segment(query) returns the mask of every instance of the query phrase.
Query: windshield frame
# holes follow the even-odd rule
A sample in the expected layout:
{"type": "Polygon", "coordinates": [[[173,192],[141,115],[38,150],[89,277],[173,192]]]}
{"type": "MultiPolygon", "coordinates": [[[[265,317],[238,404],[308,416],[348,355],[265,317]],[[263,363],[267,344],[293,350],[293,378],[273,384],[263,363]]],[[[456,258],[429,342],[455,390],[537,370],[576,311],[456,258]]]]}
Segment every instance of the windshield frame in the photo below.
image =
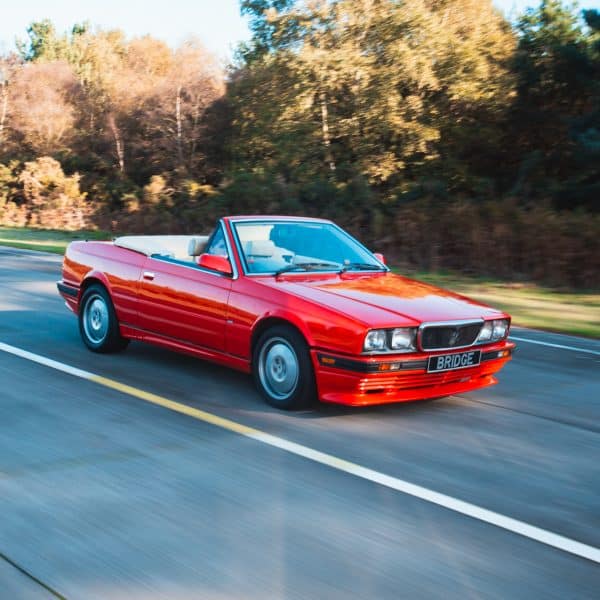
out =
{"type": "MultiPolygon", "coordinates": [[[[343,273],[356,273],[365,274],[390,272],[390,268],[375,257],[373,253],[358,240],[342,228],[332,221],[307,218],[308,219],[298,218],[291,219],[283,218],[230,219],[232,236],[244,275],[250,277],[272,277],[277,276],[277,271],[254,272],[250,272],[247,265],[246,258],[239,239],[237,227],[238,224],[288,224],[295,223],[308,225],[317,223],[329,226],[335,229],[348,239],[350,243],[354,243],[361,249],[365,251],[372,259],[375,264],[372,270],[363,269],[359,270],[348,270],[343,273]]],[[[304,276],[309,275],[321,275],[326,274],[335,275],[339,275],[343,266],[341,264],[340,269],[318,269],[290,271],[286,272],[285,275],[304,276]]]]}

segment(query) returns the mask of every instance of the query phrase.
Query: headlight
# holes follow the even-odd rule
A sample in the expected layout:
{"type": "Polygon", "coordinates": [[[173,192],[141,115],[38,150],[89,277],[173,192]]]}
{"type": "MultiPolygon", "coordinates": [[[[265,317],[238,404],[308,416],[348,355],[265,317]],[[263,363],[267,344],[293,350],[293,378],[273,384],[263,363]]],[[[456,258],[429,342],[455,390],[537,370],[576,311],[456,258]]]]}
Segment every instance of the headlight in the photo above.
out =
{"type": "Polygon", "coordinates": [[[417,328],[413,327],[409,328],[381,329],[369,331],[366,335],[363,346],[363,351],[368,352],[388,351],[397,352],[411,352],[416,350],[415,339],[416,341],[417,328]]]}
{"type": "Polygon", "coordinates": [[[492,339],[493,327],[493,321],[486,321],[483,325],[478,336],[477,341],[480,342],[490,341],[492,339]]]}
{"type": "Polygon", "coordinates": [[[391,340],[390,345],[392,350],[414,350],[415,346],[416,328],[397,328],[391,331],[391,340]]]}
{"type": "Polygon", "coordinates": [[[507,336],[509,327],[509,321],[506,319],[498,319],[500,320],[486,321],[483,325],[478,336],[477,341],[479,343],[502,340],[507,336]]]}
{"type": "Polygon", "coordinates": [[[492,338],[494,341],[504,339],[508,332],[509,322],[505,319],[499,320],[493,320],[493,329],[492,338]]]}
{"type": "Polygon", "coordinates": [[[373,330],[368,332],[365,338],[364,345],[364,351],[368,351],[383,350],[386,348],[386,330],[373,330]]]}

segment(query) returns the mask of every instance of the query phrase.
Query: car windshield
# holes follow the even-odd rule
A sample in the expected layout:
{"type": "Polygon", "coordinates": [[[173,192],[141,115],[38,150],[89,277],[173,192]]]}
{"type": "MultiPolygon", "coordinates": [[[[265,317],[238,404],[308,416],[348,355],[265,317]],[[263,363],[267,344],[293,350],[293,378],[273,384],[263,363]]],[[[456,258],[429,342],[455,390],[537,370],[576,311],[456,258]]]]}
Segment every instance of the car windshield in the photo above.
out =
{"type": "Polygon", "coordinates": [[[268,274],[297,271],[322,271],[381,270],[385,269],[370,252],[364,248],[352,237],[331,223],[302,221],[295,222],[251,221],[234,223],[234,227],[239,241],[247,273],[268,274]]]}

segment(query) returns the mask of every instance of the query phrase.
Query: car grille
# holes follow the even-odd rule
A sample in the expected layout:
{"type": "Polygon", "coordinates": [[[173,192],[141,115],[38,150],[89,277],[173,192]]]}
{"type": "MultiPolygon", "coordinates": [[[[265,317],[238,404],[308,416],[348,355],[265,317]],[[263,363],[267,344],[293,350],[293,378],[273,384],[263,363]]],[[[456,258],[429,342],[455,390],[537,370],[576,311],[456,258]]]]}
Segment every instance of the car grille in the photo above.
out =
{"type": "Polygon", "coordinates": [[[426,351],[431,350],[450,349],[464,347],[472,345],[476,340],[479,334],[482,324],[481,320],[476,322],[453,325],[428,325],[422,328],[420,335],[420,343],[422,350],[426,351]]]}

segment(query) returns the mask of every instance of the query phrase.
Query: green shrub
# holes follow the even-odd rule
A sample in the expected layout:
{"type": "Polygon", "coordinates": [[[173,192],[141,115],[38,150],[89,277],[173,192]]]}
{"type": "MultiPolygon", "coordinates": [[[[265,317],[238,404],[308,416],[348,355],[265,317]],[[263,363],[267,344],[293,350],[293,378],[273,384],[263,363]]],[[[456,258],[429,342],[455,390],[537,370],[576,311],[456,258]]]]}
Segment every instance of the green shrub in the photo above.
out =
{"type": "Polygon", "coordinates": [[[89,218],[91,211],[85,199],[86,194],[80,191],[79,183],[80,178],[77,173],[69,176],[65,175],[59,162],[51,157],[44,156],[33,161],[27,162],[18,177],[23,200],[20,209],[27,209],[27,225],[32,227],[57,228],[68,230],[82,229],[89,226],[89,218]]]}

